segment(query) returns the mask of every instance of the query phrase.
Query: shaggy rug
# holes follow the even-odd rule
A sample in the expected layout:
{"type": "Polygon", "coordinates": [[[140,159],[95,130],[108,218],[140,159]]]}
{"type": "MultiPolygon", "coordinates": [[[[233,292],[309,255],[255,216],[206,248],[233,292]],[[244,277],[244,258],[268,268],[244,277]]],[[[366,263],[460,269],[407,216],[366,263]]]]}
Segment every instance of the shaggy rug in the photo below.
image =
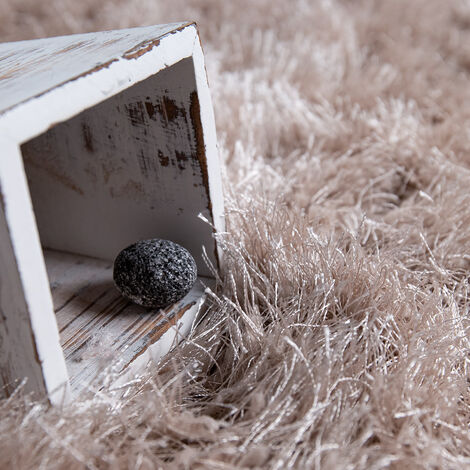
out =
{"type": "Polygon", "coordinates": [[[469,318],[470,218],[470,2],[463,0],[232,0],[175,0],[171,2],[144,0],[0,0],[0,39],[11,40],[193,19],[198,21],[206,56],[224,172],[228,230],[219,236],[226,262],[208,312],[191,338],[128,387],[125,397],[116,404],[108,391],[86,395],[70,407],[49,409],[20,392],[0,404],[0,468],[5,469],[155,469],[295,469],[470,468],[469,318]]]}

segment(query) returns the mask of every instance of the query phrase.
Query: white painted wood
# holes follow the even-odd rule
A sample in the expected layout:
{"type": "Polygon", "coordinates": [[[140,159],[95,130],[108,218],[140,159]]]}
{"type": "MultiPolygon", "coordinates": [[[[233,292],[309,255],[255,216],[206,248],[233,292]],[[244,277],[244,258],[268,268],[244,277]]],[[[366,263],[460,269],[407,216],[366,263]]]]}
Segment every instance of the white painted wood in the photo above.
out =
{"type": "MultiPolygon", "coordinates": [[[[222,194],[223,194],[218,155],[216,131],[214,113],[209,88],[205,65],[203,52],[199,36],[197,36],[194,42],[192,57],[197,90],[197,96],[199,101],[201,125],[206,159],[207,163],[207,179],[209,198],[211,202],[211,215],[210,219],[217,233],[225,232],[224,205],[222,194]]],[[[222,251],[216,243],[216,249],[217,257],[221,262],[222,258],[222,251]]]]}
{"type": "MultiPolygon", "coordinates": [[[[123,44],[119,51],[115,51],[105,59],[100,54],[99,40],[104,33],[94,33],[96,46],[93,50],[83,51],[71,61],[67,59],[67,54],[63,54],[60,67],[68,68],[77,63],[83,64],[69,80],[52,88],[47,82],[40,87],[41,92],[27,99],[17,106],[11,106],[0,114],[0,137],[18,143],[23,143],[44,132],[57,123],[62,122],[149,77],[185,58],[192,56],[197,31],[195,24],[182,24],[181,28],[172,33],[161,36],[159,27],[145,27],[141,35],[142,28],[135,28],[139,35],[133,46],[129,47],[130,41],[123,44]],[[99,54],[99,59],[92,62],[97,65],[89,68],[91,54],[99,54]],[[139,41],[146,34],[147,40],[139,41]],[[150,48],[151,44],[159,44],[150,48]],[[152,28],[156,28],[153,34],[152,28]]],[[[38,58],[36,62],[47,62],[52,47],[48,45],[38,58]]],[[[41,75],[45,80],[54,78],[58,64],[50,68],[49,73],[41,75]]],[[[49,39],[60,42],[66,37],[67,42],[75,35],[49,39]]],[[[0,44],[0,58],[5,56],[2,52],[3,47],[18,43],[0,44]]],[[[21,43],[16,53],[21,61],[21,43]]],[[[8,70],[3,70],[2,66],[0,76],[6,75],[8,70]]],[[[131,30],[124,30],[126,37],[131,30]]],[[[12,54],[9,47],[6,56],[12,54]]],[[[15,72],[21,75],[21,70],[15,72]]],[[[15,78],[7,76],[8,80],[15,78]]]]}
{"type": "MultiPolygon", "coordinates": [[[[215,126],[201,48],[195,25],[187,23],[6,44],[0,45],[0,145],[3,151],[0,167],[0,190],[4,200],[3,235],[0,245],[0,257],[6,261],[0,267],[1,279],[12,283],[9,293],[0,299],[0,360],[8,364],[8,379],[28,376],[34,390],[46,392],[53,403],[61,401],[69,386],[62,344],[75,392],[88,385],[99,368],[90,361],[76,361],[72,368],[70,360],[75,353],[70,347],[78,342],[83,331],[67,332],[59,338],[39,237],[31,207],[32,202],[43,246],[110,260],[126,245],[139,239],[154,237],[169,238],[188,247],[197,260],[200,274],[209,274],[200,256],[203,245],[216,266],[217,257],[211,228],[197,217],[200,211],[218,230],[223,230],[223,199],[217,158],[215,126]],[[17,329],[16,335],[24,344],[11,340],[7,328],[12,321],[17,329]],[[34,345],[40,362],[33,363],[34,345]]],[[[127,349],[133,353],[126,372],[132,373],[153,355],[157,358],[171,347],[175,334],[172,327],[153,345],[152,336],[143,336],[136,351],[119,346],[117,355],[123,358],[127,349]]],[[[193,317],[202,302],[202,291],[196,289],[192,294],[195,302],[182,318],[181,334],[188,331],[193,317]]],[[[51,252],[45,251],[52,272],[62,265],[60,278],[66,279],[78,258],[64,258],[51,266],[51,252]]],[[[73,303],[56,317],[61,326],[61,315],[73,320],[82,311],[71,308],[73,303]]],[[[117,317],[110,335],[119,337],[118,330],[126,327],[125,319],[117,317]]],[[[81,257],[86,269],[99,270],[94,260],[81,257]]],[[[103,330],[102,317],[88,334],[103,330]]],[[[146,326],[159,330],[152,319],[146,326]]],[[[88,294],[99,286],[85,288],[88,294]]],[[[71,287],[78,282],[72,275],[71,287]]]]}
{"type": "Polygon", "coordinates": [[[60,342],[63,349],[69,375],[72,392],[76,395],[86,388],[95,387],[95,378],[99,382],[100,373],[107,367],[114,365],[114,373],[123,370],[141,356],[148,358],[158,359],[187,333],[198,310],[203,302],[204,286],[211,283],[210,279],[199,277],[195,285],[185,298],[163,311],[142,308],[124,299],[115,288],[112,278],[112,262],[51,250],[45,250],[45,257],[60,337],[60,342]],[[180,335],[176,338],[172,330],[178,324],[180,329],[180,335]]]}
{"type": "Polygon", "coordinates": [[[0,44],[0,113],[4,113],[10,109],[79,77],[85,73],[123,57],[128,57],[131,61],[137,53],[152,45],[155,40],[173,31],[183,28],[192,23],[175,23],[164,25],[149,26],[138,28],[82,34],[0,44]]]}
{"type": "Polygon", "coordinates": [[[25,176],[23,171],[19,149],[11,145],[3,148],[4,153],[0,161],[1,212],[0,218],[0,374],[5,391],[10,393],[16,382],[27,376],[26,391],[31,392],[48,393],[52,402],[59,403],[68,396],[67,373],[63,356],[60,347],[57,327],[52,311],[52,305],[47,278],[31,205],[29,200],[25,176]]]}

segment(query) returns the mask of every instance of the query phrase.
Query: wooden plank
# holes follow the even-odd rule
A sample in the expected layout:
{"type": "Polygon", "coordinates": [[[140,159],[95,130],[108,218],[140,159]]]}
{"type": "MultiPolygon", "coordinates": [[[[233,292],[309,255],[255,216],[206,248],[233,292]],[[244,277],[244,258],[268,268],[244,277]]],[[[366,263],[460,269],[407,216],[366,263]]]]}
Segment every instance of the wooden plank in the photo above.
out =
{"type": "Polygon", "coordinates": [[[93,385],[105,368],[114,365],[117,371],[131,369],[134,361],[150,349],[148,359],[152,358],[151,349],[173,324],[182,323],[186,330],[190,327],[195,315],[203,302],[204,288],[211,280],[200,277],[189,294],[179,302],[161,312],[143,308],[133,304],[122,297],[114,286],[112,279],[112,262],[51,250],[45,250],[45,256],[57,320],[60,332],[60,339],[70,377],[70,382],[73,394],[77,394],[82,390],[93,385]]]}
{"type": "Polygon", "coordinates": [[[9,237],[3,204],[0,208],[0,262],[3,271],[0,280],[0,397],[10,394],[17,387],[19,377],[28,377],[27,390],[45,393],[46,389],[42,374],[41,364],[37,354],[36,345],[32,331],[26,300],[23,295],[20,276],[9,237]],[[21,345],[22,355],[18,350],[18,345],[21,345]]]}
{"type": "Polygon", "coordinates": [[[65,36],[7,43],[0,44],[0,114],[15,106],[91,71],[103,67],[122,57],[131,60],[157,46],[160,38],[173,31],[177,31],[191,24],[186,22],[110,31],[65,36]]]}
{"type": "Polygon", "coordinates": [[[24,377],[28,379],[25,387],[25,391],[48,395],[52,403],[59,403],[68,395],[68,378],[64,360],[59,343],[58,330],[52,310],[52,303],[45,269],[38,237],[35,229],[33,212],[27,195],[26,184],[19,152],[3,147],[3,150],[10,150],[8,159],[0,158],[0,192],[1,196],[0,213],[0,385],[5,387],[3,391],[9,394],[24,377]]]}
{"type": "MultiPolygon", "coordinates": [[[[207,194],[210,201],[210,220],[214,228],[214,233],[223,233],[225,230],[225,225],[224,202],[220,166],[217,147],[217,140],[214,113],[207,77],[203,52],[199,36],[198,34],[194,41],[192,57],[197,94],[194,97],[198,99],[193,108],[199,108],[193,110],[194,120],[197,121],[195,126],[199,141],[201,155],[199,158],[204,169],[206,181],[207,194]]],[[[218,261],[213,266],[221,266],[223,254],[219,245],[215,242],[215,249],[213,253],[208,255],[211,260],[212,256],[218,261]]]]}

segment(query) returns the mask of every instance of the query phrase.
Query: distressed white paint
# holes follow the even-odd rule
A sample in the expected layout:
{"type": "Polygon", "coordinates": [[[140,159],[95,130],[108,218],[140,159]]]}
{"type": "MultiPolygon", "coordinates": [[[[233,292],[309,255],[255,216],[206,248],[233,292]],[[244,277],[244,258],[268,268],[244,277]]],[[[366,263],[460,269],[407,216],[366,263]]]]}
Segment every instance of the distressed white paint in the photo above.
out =
{"type": "MultiPolygon", "coordinates": [[[[149,42],[191,23],[173,23],[175,24],[160,25],[96,33],[78,34],[66,36],[0,44],[0,113],[2,114],[19,105],[78,77],[82,74],[116,58],[120,58],[140,44],[149,42]]],[[[191,27],[191,38],[194,39],[194,27],[191,27]]]]}
{"type": "MultiPolygon", "coordinates": [[[[199,277],[193,289],[181,300],[163,312],[148,310],[133,304],[122,297],[114,286],[112,278],[112,262],[57,251],[45,250],[45,257],[60,337],[60,342],[63,349],[70,380],[72,392],[76,394],[88,387],[96,388],[99,382],[95,383],[103,369],[112,365],[115,372],[126,369],[127,364],[152,358],[156,360],[169,350],[171,346],[187,334],[195,316],[204,298],[204,285],[211,283],[210,279],[199,277]],[[179,336],[175,338],[175,328],[179,324],[179,336]]],[[[129,373],[134,373],[134,366],[129,373]]]]}
{"type": "Polygon", "coordinates": [[[4,153],[0,159],[0,184],[2,201],[0,251],[2,259],[0,265],[0,309],[0,376],[8,391],[15,382],[27,377],[26,391],[43,393],[47,391],[52,402],[58,403],[67,397],[68,389],[67,374],[64,359],[60,348],[57,328],[52,311],[52,304],[38,236],[18,147],[11,145],[1,147],[4,153]]]}
{"type": "MultiPolygon", "coordinates": [[[[7,107],[0,105],[0,109],[5,109],[0,116],[0,136],[16,143],[23,143],[45,131],[53,125],[66,120],[142,80],[179,61],[192,55],[197,30],[194,24],[190,24],[180,31],[161,37],[159,26],[152,34],[152,27],[136,28],[138,35],[133,47],[131,41],[126,41],[118,51],[114,50],[112,54],[103,57],[99,46],[101,33],[94,33],[95,38],[93,50],[79,51],[70,61],[67,54],[60,54],[64,57],[59,66],[67,70],[74,66],[74,71],[63,84],[56,85],[53,80],[56,68],[37,78],[47,81],[38,88],[43,91],[29,97],[19,105],[7,107]],[[154,47],[137,58],[125,58],[126,53],[142,42],[142,36],[147,36],[146,42],[160,41],[158,47],[154,47]],[[90,69],[89,56],[98,53],[98,59],[92,62],[96,64],[90,69]],[[84,64],[77,71],[75,64],[84,64]],[[93,71],[94,67],[110,63],[93,71]],[[50,88],[48,80],[52,80],[54,84],[50,88]]],[[[44,49],[40,43],[35,61],[47,63],[49,55],[49,46],[44,49]]],[[[4,57],[3,48],[8,46],[7,56],[12,53],[10,45],[17,45],[19,55],[24,42],[16,43],[0,44],[0,57],[4,57]]],[[[9,71],[3,69],[4,60],[0,60],[0,78],[9,71]]],[[[61,38],[50,38],[51,41],[67,39],[66,45],[73,36],[68,36],[61,38]]],[[[5,80],[13,80],[13,76],[8,75],[5,80]]],[[[126,36],[133,30],[124,30],[126,36]]],[[[142,51],[147,48],[143,44],[142,51]]]]}
{"type": "MultiPolygon", "coordinates": [[[[220,174],[214,114],[205,68],[204,57],[202,48],[199,36],[197,36],[194,45],[192,57],[194,65],[195,77],[198,95],[201,106],[201,120],[203,129],[205,148],[205,153],[208,164],[208,175],[210,195],[212,206],[213,223],[217,233],[225,232],[225,225],[223,201],[220,174]]],[[[220,260],[222,259],[222,253],[219,246],[217,246],[217,253],[220,260]]]]}
{"type": "MultiPolygon", "coordinates": [[[[4,227],[11,239],[2,242],[0,252],[12,253],[14,261],[2,266],[1,277],[15,283],[9,299],[0,299],[1,314],[11,320],[15,307],[27,321],[17,323],[19,338],[32,331],[31,349],[35,346],[41,365],[34,364],[27,343],[11,345],[6,341],[0,342],[0,358],[7,358],[9,377],[25,375],[32,377],[35,389],[47,392],[52,402],[59,402],[68,386],[64,357],[61,350],[44,263],[25,178],[20,147],[25,153],[27,170],[41,235],[47,246],[109,259],[128,242],[165,233],[164,225],[155,223],[154,214],[172,223],[168,236],[183,244],[193,243],[195,249],[213,246],[210,231],[196,218],[198,209],[207,207],[210,198],[214,226],[223,231],[223,212],[220,177],[217,160],[215,126],[198,35],[194,24],[179,24],[40,40],[0,45],[0,147],[3,153],[0,165],[0,185],[4,206],[4,227]],[[176,118],[173,130],[161,118],[155,127],[148,120],[130,131],[129,123],[116,108],[123,98],[141,100],[154,84],[157,89],[159,71],[169,76],[160,83],[159,98],[165,93],[181,101],[181,109],[191,109],[186,96],[196,90],[200,112],[198,118],[188,128],[187,135],[170,136],[183,126],[184,116],[176,118]],[[158,169],[153,174],[175,179],[173,184],[158,184],[138,171],[133,150],[163,149],[166,145],[175,159],[175,149],[183,148],[192,159],[186,168],[164,173],[158,169]],[[142,198],[122,192],[116,197],[107,197],[126,183],[126,171],[120,172],[114,167],[107,176],[97,166],[104,161],[114,165],[120,159],[127,170],[140,179],[142,198]],[[95,161],[86,158],[87,141],[77,134],[77,123],[92,126],[98,154],[95,161]],[[119,145],[119,156],[109,153],[111,146],[99,141],[106,140],[105,127],[111,123],[122,126],[128,138],[124,144],[118,131],[110,137],[119,145]],[[185,58],[188,75],[182,78],[171,74],[172,66],[185,58]],[[194,164],[196,157],[201,155],[198,137],[203,139],[202,161],[207,161],[208,182],[202,167],[194,164]],[[29,356],[31,366],[25,373],[22,366],[29,356]],[[174,206],[182,209],[183,217],[174,214],[174,206]],[[99,115],[100,111],[113,111],[113,116],[99,115]],[[162,210],[165,196],[172,202],[162,210]],[[63,123],[47,133],[42,134],[57,123],[63,123]],[[141,145],[133,145],[138,139],[146,141],[141,145]],[[61,394],[53,393],[62,384],[61,394]],[[133,219],[126,227],[125,218],[133,219]],[[150,137],[143,136],[145,127],[150,137]],[[48,143],[55,149],[49,153],[48,143]]],[[[164,352],[170,344],[171,333],[161,337],[158,343],[164,352]]],[[[195,307],[183,323],[188,329],[195,307]]],[[[152,354],[142,349],[138,362],[152,354]]],[[[4,323],[0,330],[0,339],[7,336],[4,323]]],[[[147,162],[157,162],[153,155],[147,162]]]]}
{"type": "Polygon", "coordinates": [[[200,275],[211,275],[202,258],[202,247],[204,244],[209,255],[213,254],[214,242],[211,237],[212,228],[197,217],[200,212],[210,219],[209,203],[199,162],[197,158],[196,138],[191,115],[191,95],[196,90],[193,61],[188,58],[129,88],[21,146],[42,244],[49,248],[112,260],[124,248],[137,240],[155,237],[172,240],[185,246],[195,257],[200,275]]]}

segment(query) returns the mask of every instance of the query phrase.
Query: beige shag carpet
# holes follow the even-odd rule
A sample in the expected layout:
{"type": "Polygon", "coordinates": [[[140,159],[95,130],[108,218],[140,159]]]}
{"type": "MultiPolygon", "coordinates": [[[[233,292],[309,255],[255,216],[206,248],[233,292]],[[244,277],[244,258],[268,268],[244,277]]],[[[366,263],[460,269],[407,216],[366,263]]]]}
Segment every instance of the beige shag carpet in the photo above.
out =
{"type": "Polygon", "coordinates": [[[114,405],[107,392],[85,396],[68,409],[50,409],[20,394],[0,403],[0,468],[5,469],[298,469],[470,469],[469,309],[470,223],[470,2],[463,0],[189,0],[48,0],[0,0],[0,39],[10,40],[193,19],[198,21],[205,51],[224,169],[228,231],[220,237],[227,261],[213,305],[194,336],[163,362],[129,387],[126,397],[114,405]]]}

